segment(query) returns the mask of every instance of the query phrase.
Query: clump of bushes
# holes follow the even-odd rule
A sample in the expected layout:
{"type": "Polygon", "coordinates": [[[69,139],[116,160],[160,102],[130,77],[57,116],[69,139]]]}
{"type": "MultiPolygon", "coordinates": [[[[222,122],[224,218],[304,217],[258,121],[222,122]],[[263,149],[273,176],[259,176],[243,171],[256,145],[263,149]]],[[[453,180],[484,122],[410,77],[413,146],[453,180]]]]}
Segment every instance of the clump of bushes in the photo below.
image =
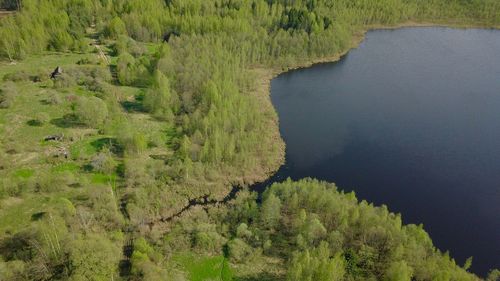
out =
{"type": "Polygon", "coordinates": [[[77,62],[78,65],[94,65],[99,64],[99,59],[94,55],[89,55],[91,56],[86,56],[86,57],[81,59],[78,61],[77,62]]]}
{"type": "Polygon", "coordinates": [[[69,73],[62,73],[55,79],[54,80],[54,88],[58,89],[67,88],[73,87],[77,85],[76,80],[73,76],[68,74],[69,73]]]}
{"type": "Polygon", "coordinates": [[[59,94],[55,93],[51,93],[47,98],[45,101],[48,104],[53,105],[57,105],[62,103],[63,102],[59,94]]]}
{"type": "Polygon", "coordinates": [[[8,108],[12,105],[17,89],[16,85],[12,82],[6,82],[0,89],[0,108],[8,108]]]}
{"type": "Polygon", "coordinates": [[[115,39],[122,35],[127,35],[127,32],[125,24],[120,17],[114,17],[104,29],[104,33],[105,37],[115,39]]]}
{"type": "Polygon", "coordinates": [[[3,78],[4,81],[21,82],[29,81],[34,82],[44,82],[50,79],[50,72],[45,69],[36,69],[36,70],[32,72],[28,72],[24,70],[6,74],[3,78]]]}
{"type": "Polygon", "coordinates": [[[129,53],[136,58],[141,56],[145,54],[147,50],[146,49],[143,45],[139,44],[138,42],[131,38],[126,36],[120,36],[116,42],[113,46],[113,50],[115,55],[119,55],[125,53],[129,53]]]}
{"type": "Polygon", "coordinates": [[[23,70],[21,71],[19,71],[11,73],[5,74],[3,78],[4,81],[10,81],[14,82],[29,81],[30,79],[30,74],[27,72],[23,70]]]}
{"type": "Polygon", "coordinates": [[[96,97],[89,97],[87,98],[81,97],[74,103],[74,113],[78,121],[87,126],[92,127],[98,127],[102,125],[108,116],[108,111],[106,103],[102,100],[96,97]]]}
{"type": "Polygon", "coordinates": [[[105,174],[111,174],[116,171],[117,164],[108,148],[104,148],[103,150],[93,157],[92,162],[91,160],[90,167],[91,165],[93,171],[99,172],[105,174]]]}

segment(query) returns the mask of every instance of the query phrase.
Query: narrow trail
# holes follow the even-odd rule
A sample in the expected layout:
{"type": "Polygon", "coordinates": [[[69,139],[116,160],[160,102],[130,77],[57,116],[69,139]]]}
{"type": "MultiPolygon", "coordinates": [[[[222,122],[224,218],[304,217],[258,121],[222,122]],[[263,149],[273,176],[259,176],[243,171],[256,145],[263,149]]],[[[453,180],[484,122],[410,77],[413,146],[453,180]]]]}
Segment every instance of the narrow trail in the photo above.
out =
{"type": "Polygon", "coordinates": [[[124,234],[124,242],[122,247],[122,251],[123,255],[120,261],[119,266],[119,272],[120,276],[124,281],[129,279],[132,267],[131,259],[134,249],[134,228],[130,222],[130,216],[127,207],[128,200],[129,198],[127,194],[124,194],[120,199],[120,203],[119,208],[122,215],[125,221],[122,231],[124,234]]]}
{"type": "Polygon", "coordinates": [[[97,49],[98,53],[98,57],[102,60],[109,66],[111,62],[107,55],[106,55],[102,49],[101,44],[98,33],[97,32],[95,29],[95,24],[93,24],[90,28],[90,38],[92,39],[91,44],[92,45],[97,49]]]}
{"type": "Polygon", "coordinates": [[[8,15],[13,15],[18,11],[12,10],[0,9],[0,18],[3,17],[10,16],[8,15]]]}
{"type": "Polygon", "coordinates": [[[117,72],[116,70],[116,66],[112,64],[111,59],[107,56],[102,47],[102,42],[101,42],[97,33],[95,30],[95,26],[91,26],[91,34],[90,38],[92,39],[91,44],[93,46],[96,48],[98,58],[104,62],[106,66],[108,66],[112,75],[113,79],[113,81],[117,82],[118,80],[117,72]]]}
{"type": "Polygon", "coordinates": [[[98,51],[98,55],[109,67],[110,63],[110,60],[106,54],[104,53],[98,40],[95,40],[95,44],[94,45],[98,51]]]}
{"type": "MultiPolygon", "coordinates": [[[[124,235],[124,240],[122,248],[122,258],[120,261],[118,266],[119,270],[119,275],[122,280],[129,280],[131,276],[132,265],[131,258],[134,251],[134,247],[135,229],[130,220],[130,215],[127,208],[129,197],[125,190],[120,196],[119,203],[119,210],[124,220],[124,224],[122,228],[122,231],[124,235]]],[[[98,56],[106,65],[110,69],[114,81],[117,81],[116,68],[111,63],[110,59],[103,50],[97,33],[95,30],[95,24],[91,28],[90,37],[92,40],[91,44],[97,49],[98,56]]],[[[125,188],[121,185],[118,189],[123,191],[125,188]]]]}

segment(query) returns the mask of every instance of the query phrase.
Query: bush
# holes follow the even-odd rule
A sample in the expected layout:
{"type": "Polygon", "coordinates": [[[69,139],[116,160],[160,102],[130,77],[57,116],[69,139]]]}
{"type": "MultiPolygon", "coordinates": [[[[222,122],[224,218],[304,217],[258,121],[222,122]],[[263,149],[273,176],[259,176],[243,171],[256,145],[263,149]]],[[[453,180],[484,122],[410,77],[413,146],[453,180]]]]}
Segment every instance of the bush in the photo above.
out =
{"type": "Polygon", "coordinates": [[[173,119],[173,115],[171,107],[172,101],[172,95],[168,78],[164,74],[157,70],[155,73],[153,85],[145,94],[143,104],[145,109],[151,113],[157,118],[163,120],[169,120],[173,119]]]}
{"type": "Polygon", "coordinates": [[[232,240],[228,243],[228,245],[229,255],[231,259],[232,260],[236,262],[243,262],[249,258],[252,255],[253,249],[246,243],[242,240],[237,238],[232,240]]]}
{"type": "Polygon", "coordinates": [[[94,55],[90,55],[86,57],[81,59],[78,61],[77,62],[78,65],[94,65],[99,64],[99,59],[94,55]]]}
{"type": "Polygon", "coordinates": [[[59,89],[64,88],[68,88],[73,87],[77,85],[76,80],[74,77],[66,73],[62,73],[55,79],[54,80],[54,88],[59,89]]]}
{"type": "Polygon", "coordinates": [[[16,85],[12,82],[6,82],[0,89],[0,108],[9,108],[12,104],[15,95],[17,91],[16,85]]]}
{"type": "Polygon", "coordinates": [[[96,155],[94,157],[91,162],[91,166],[94,171],[106,174],[111,174],[115,172],[116,170],[117,164],[112,155],[109,149],[103,149],[103,151],[102,151],[96,155]]]}
{"type": "Polygon", "coordinates": [[[75,110],[74,112],[76,116],[78,121],[87,126],[96,128],[102,125],[106,119],[108,115],[108,111],[107,106],[104,101],[96,97],[92,97],[86,98],[80,97],[77,101],[75,105],[75,110]]]}
{"type": "Polygon", "coordinates": [[[29,73],[23,70],[17,72],[5,74],[3,78],[4,81],[20,82],[25,81],[30,81],[31,79],[31,77],[29,73]]]}
{"type": "Polygon", "coordinates": [[[51,174],[47,174],[43,173],[36,176],[36,183],[35,187],[37,192],[42,192],[49,193],[56,192],[64,190],[67,186],[67,185],[75,182],[74,175],[70,172],[67,171],[57,175],[51,174]]]}
{"type": "Polygon", "coordinates": [[[118,78],[119,82],[123,85],[130,85],[137,79],[136,74],[134,70],[135,66],[135,60],[133,56],[128,53],[123,53],[118,57],[117,68],[118,74],[118,78]]]}
{"type": "Polygon", "coordinates": [[[62,103],[62,100],[58,93],[51,93],[45,101],[48,104],[53,105],[57,105],[62,103]]]}
{"type": "Polygon", "coordinates": [[[125,24],[119,17],[114,17],[116,18],[113,18],[105,29],[104,32],[105,36],[109,38],[116,39],[121,35],[127,35],[127,32],[125,24]]]}

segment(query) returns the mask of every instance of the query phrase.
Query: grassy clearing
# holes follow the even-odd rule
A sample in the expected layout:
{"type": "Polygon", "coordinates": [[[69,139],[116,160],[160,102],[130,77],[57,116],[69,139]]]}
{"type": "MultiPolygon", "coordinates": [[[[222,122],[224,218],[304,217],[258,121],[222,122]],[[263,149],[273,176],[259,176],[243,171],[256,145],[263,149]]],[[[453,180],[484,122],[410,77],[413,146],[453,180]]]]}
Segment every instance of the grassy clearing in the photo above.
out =
{"type": "MultiPolygon", "coordinates": [[[[52,71],[59,65],[65,74],[72,70],[98,69],[106,70],[107,66],[101,65],[95,53],[60,53],[46,52],[39,55],[33,55],[20,62],[0,62],[0,85],[11,84],[14,93],[8,107],[0,109],[0,236],[6,233],[14,233],[30,226],[35,220],[36,214],[43,214],[56,210],[59,214],[61,205],[70,204],[82,205],[87,208],[96,204],[108,204],[107,199],[95,194],[110,186],[116,187],[122,179],[118,172],[119,166],[123,164],[124,153],[116,150],[118,146],[116,133],[144,134],[146,145],[140,156],[147,159],[146,155],[171,155],[167,144],[173,136],[166,125],[140,110],[140,98],[144,93],[144,89],[126,86],[118,86],[109,81],[105,83],[106,93],[93,90],[78,82],[77,77],[69,77],[77,81],[57,88],[49,77],[52,71]],[[115,109],[108,106],[109,116],[100,128],[80,124],[73,119],[75,102],[79,97],[86,98],[97,97],[109,104],[111,94],[117,101],[115,109]],[[98,171],[92,166],[102,151],[110,151],[109,155],[115,165],[112,171],[98,171]],[[112,128],[115,118],[122,118],[129,127],[112,128]],[[45,137],[61,135],[62,139],[46,141],[45,137]]],[[[157,45],[151,44],[148,49],[154,50],[157,45]]],[[[95,213],[104,212],[98,206],[95,213]]],[[[112,61],[116,62],[116,57],[111,57],[112,61]]],[[[116,201],[110,204],[116,207],[116,201]]],[[[103,191],[107,197],[109,192],[103,191]]]]}
{"type": "Polygon", "coordinates": [[[227,261],[223,256],[207,257],[198,257],[192,254],[186,254],[175,257],[174,259],[181,267],[185,269],[189,276],[189,280],[194,281],[214,280],[227,281],[232,280],[233,273],[227,261]]]}
{"type": "Polygon", "coordinates": [[[0,77],[2,77],[6,74],[11,73],[15,73],[23,71],[31,71],[41,69],[46,69],[47,76],[58,66],[65,67],[63,66],[74,65],[79,61],[93,55],[94,54],[78,53],[70,53],[48,52],[43,52],[45,53],[30,56],[23,60],[14,62],[14,63],[6,61],[0,62],[0,77]]]}
{"type": "Polygon", "coordinates": [[[57,209],[67,208],[68,200],[72,195],[69,193],[62,193],[49,196],[28,196],[24,198],[8,198],[0,201],[0,205],[1,209],[0,214],[0,235],[7,233],[14,233],[26,228],[33,222],[39,219],[44,215],[54,211],[57,209]]]}

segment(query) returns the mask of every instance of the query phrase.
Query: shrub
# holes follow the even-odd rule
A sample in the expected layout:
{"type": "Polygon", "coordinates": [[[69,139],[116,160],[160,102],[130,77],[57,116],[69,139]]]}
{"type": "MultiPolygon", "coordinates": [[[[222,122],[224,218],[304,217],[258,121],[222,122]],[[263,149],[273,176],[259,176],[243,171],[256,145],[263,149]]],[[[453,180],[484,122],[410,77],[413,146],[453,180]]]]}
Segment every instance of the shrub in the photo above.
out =
{"type": "Polygon", "coordinates": [[[76,80],[74,77],[66,73],[61,73],[54,81],[54,88],[59,89],[64,88],[68,88],[73,87],[77,85],[76,80]]]}
{"type": "Polygon", "coordinates": [[[118,58],[117,67],[118,75],[118,79],[121,84],[126,85],[130,85],[137,79],[136,74],[134,70],[135,66],[135,60],[133,56],[128,53],[122,53],[118,58]]]}
{"type": "Polygon", "coordinates": [[[17,91],[16,86],[13,82],[6,82],[0,89],[0,108],[9,108],[12,104],[15,95],[17,91]]]}
{"type": "Polygon", "coordinates": [[[94,55],[90,55],[83,58],[78,61],[77,62],[78,65],[95,65],[99,63],[99,59],[94,55]]]}
{"type": "Polygon", "coordinates": [[[18,82],[25,81],[30,81],[31,79],[31,77],[29,73],[23,70],[22,71],[18,71],[13,73],[9,73],[5,75],[4,74],[3,80],[6,81],[18,82]]]}
{"type": "Polygon", "coordinates": [[[96,97],[82,98],[84,97],[78,99],[75,105],[75,114],[79,122],[90,127],[98,127],[103,124],[106,119],[108,115],[107,105],[100,99],[96,97]]]}
{"type": "Polygon", "coordinates": [[[62,100],[58,93],[51,93],[45,101],[48,104],[53,105],[57,105],[62,103],[62,100]]]}
{"type": "Polygon", "coordinates": [[[96,155],[95,155],[91,162],[91,166],[94,171],[106,174],[112,174],[116,169],[117,164],[112,155],[109,149],[104,149],[96,155]]]}
{"type": "Polygon", "coordinates": [[[116,18],[113,18],[105,29],[104,34],[109,38],[117,39],[120,35],[127,35],[127,32],[125,24],[119,17],[114,17],[116,18]]]}
{"type": "Polygon", "coordinates": [[[252,254],[252,248],[246,243],[242,240],[237,238],[232,240],[228,243],[228,245],[229,255],[231,259],[232,260],[236,262],[243,262],[249,258],[252,254]]]}

